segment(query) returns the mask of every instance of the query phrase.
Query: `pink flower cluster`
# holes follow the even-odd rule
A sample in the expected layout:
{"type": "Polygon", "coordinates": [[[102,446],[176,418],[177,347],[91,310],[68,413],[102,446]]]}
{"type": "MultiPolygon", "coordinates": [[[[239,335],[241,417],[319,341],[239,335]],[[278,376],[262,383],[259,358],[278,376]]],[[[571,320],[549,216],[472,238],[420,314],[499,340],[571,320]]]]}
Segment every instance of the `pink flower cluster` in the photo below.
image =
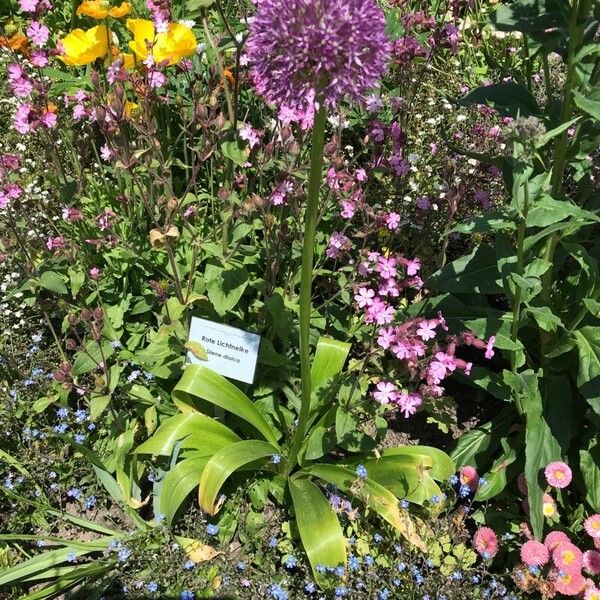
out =
{"type": "Polygon", "coordinates": [[[12,200],[18,199],[22,195],[23,191],[21,187],[10,178],[11,174],[15,172],[20,167],[20,161],[19,157],[13,154],[2,154],[0,158],[0,209],[6,208],[12,200]]]}

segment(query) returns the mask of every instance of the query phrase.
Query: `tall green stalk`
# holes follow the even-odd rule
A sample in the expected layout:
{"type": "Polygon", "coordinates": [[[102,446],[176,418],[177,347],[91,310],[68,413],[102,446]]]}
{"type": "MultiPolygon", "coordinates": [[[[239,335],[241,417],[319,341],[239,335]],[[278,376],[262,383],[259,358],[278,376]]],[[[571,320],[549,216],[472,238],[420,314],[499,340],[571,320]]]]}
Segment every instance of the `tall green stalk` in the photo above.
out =
{"type": "Polygon", "coordinates": [[[303,439],[306,432],[310,409],[311,393],[311,367],[309,342],[310,320],[312,309],[312,286],[315,243],[317,224],[319,197],[322,178],[325,137],[326,111],[322,106],[315,115],[312,137],[311,159],[308,186],[308,193],[305,217],[302,260],[299,317],[300,328],[299,343],[301,378],[301,408],[297,426],[288,457],[287,469],[288,473],[294,468],[303,439]]]}

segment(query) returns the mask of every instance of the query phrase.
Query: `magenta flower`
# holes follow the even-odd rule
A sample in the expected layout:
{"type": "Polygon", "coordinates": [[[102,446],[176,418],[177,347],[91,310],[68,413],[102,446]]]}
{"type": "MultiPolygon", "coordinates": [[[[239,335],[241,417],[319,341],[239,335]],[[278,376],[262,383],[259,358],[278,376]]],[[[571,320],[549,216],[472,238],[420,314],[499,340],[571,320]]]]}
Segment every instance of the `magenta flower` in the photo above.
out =
{"type": "Polygon", "coordinates": [[[376,87],[387,66],[390,47],[385,31],[385,19],[382,11],[374,0],[261,0],[250,27],[250,36],[247,43],[247,53],[257,91],[273,104],[304,115],[314,112],[314,103],[322,100],[330,109],[346,97],[353,100],[363,100],[369,91],[376,87]]]}
{"type": "Polygon", "coordinates": [[[583,553],[583,564],[585,569],[592,575],[600,575],[600,552],[593,550],[588,550],[583,553]]]}
{"type": "Polygon", "coordinates": [[[32,21],[29,25],[27,29],[27,35],[32,42],[42,47],[47,41],[50,33],[49,28],[37,21],[32,21]]]}
{"type": "Polygon", "coordinates": [[[549,464],[544,471],[548,484],[556,488],[566,488],[570,483],[572,479],[572,471],[566,464],[560,461],[556,461],[549,464]]]}

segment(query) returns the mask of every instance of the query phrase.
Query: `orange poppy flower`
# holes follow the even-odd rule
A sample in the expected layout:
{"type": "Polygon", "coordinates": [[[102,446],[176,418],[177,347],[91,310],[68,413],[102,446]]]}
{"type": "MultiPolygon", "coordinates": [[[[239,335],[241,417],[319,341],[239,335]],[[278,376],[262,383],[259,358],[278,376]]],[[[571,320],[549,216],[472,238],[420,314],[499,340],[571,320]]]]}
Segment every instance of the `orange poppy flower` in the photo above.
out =
{"type": "Polygon", "coordinates": [[[117,18],[121,18],[131,13],[131,4],[123,1],[119,7],[110,8],[110,4],[105,0],[85,0],[77,9],[77,15],[84,15],[96,19],[104,19],[108,17],[117,18]]]}
{"type": "Polygon", "coordinates": [[[0,36],[0,46],[10,49],[17,52],[25,52],[28,48],[28,38],[23,34],[19,32],[15,32],[11,37],[0,36]]]}

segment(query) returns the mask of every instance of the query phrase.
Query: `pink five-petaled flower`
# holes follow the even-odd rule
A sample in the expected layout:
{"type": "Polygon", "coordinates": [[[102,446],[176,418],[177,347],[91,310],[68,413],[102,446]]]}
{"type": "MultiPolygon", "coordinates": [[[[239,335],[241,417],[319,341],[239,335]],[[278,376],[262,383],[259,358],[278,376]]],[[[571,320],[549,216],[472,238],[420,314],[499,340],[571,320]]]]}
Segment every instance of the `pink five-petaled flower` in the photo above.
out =
{"type": "Polygon", "coordinates": [[[373,299],[375,295],[374,289],[361,287],[358,291],[354,298],[360,308],[371,306],[373,303],[373,299]]]}
{"type": "Polygon", "coordinates": [[[411,260],[408,261],[406,265],[406,274],[410,276],[413,276],[417,274],[421,267],[420,258],[416,257],[411,260]]]}
{"type": "Polygon", "coordinates": [[[521,560],[529,567],[538,567],[547,563],[550,556],[548,548],[541,542],[534,540],[529,540],[522,545],[520,552],[521,560]]]}
{"type": "Polygon", "coordinates": [[[493,347],[496,341],[496,340],[495,336],[491,336],[488,340],[486,344],[485,353],[485,355],[484,355],[486,359],[490,359],[494,356],[494,352],[493,347]]]}
{"type": "Polygon", "coordinates": [[[435,329],[438,324],[437,320],[425,320],[418,323],[418,328],[416,331],[417,334],[422,340],[427,341],[431,339],[435,338],[435,329]]]}
{"type": "Polygon", "coordinates": [[[382,404],[388,404],[395,401],[398,394],[398,390],[396,386],[390,382],[379,381],[376,386],[376,391],[373,392],[373,396],[375,400],[382,404]]]}
{"type": "Polygon", "coordinates": [[[554,564],[561,572],[570,573],[579,573],[583,565],[583,555],[580,549],[570,542],[562,542],[556,547],[552,553],[552,559],[554,564]]]}
{"type": "Polygon", "coordinates": [[[400,223],[401,217],[398,213],[392,212],[386,216],[386,225],[388,229],[393,230],[397,229],[399,227],[400,223]]]}
{"type": "Polygon", "coordinates": [[[596,540],[600,540],[600,514],[594,514],[587,518],[584,522],[584,527],[586,531],[590,536],[596,540]]]}
{"type": "Polygon", "coordinates": [[[583,553],[583,566],[591,575],[595,576],[600,574],[600,552],[593,550],[588,550],[583,553]]]}
{"type": "Polygon", "coordinates": [[[572,471],[566,464],[560,461],[549,463],[544,472],[548,483],[548,484],[556,488],[566,488],[570,483],[572,479],[572,471]]]}
{"type": "Polygon", "coordinates": [[[250,125],[246,123],[241,127],[239,131],[239,135],[241,139],[247,142],[251,149],[258,145],[260,141],[260,136],[259,132],[250,125]]]}
{"type": "Polygon", "coordinates": [[[49,37],[50,32],[48,28],[44,25],[36,21],[32,21],[29,25],[27,29],[27,35],[31,41],[37,45],[42,46],[46,43],[49,37]]]}
{"type": "Polygon", "coordinates": [[[421,397],[417,394],[411,394],[403,392],[397,396],[396,401],[400,411],[403,413],[405,418],[407,418],[412,415],[416,413],[418,408],[422,403],[421,397]]]}
{"type": "Polygon", "coordinates": [[[476,551],[485,559],[491,559],[497,554],[499,546],[497,534],[489,527],[481,527],[475,532],[473,539],[473,545],[476,551]]]}
{"type": "Polygon", "coordinates": [[[89,272],[90,278],[95,281],[99,279],[101,272],[101,270],[97,267],[92,267],[89,272]]]}
{"type": "Polygon", "coordinates": [[[378,345],[382,348],[385,349],[389,348],[396,340],[396,336],[395,331],[393,327],[389,327],[387,328],[380,328],[378,332],[379,336],[377,340],[378,345]]]}
{"type": "Polygon", "coordinates": [[[323,102],[331,109],[347,96],[354,100],[362,100],[369,91],[376,87],[387,66],[390,48],[385,29],[385,16],[375,0],[303,0],[261,0],[250,26],[250,34],[246,46],[247,55],[252,68],[252,76],[257,90],[271,103],[297,113],[310,113],[316,102],[323,102]]]}

